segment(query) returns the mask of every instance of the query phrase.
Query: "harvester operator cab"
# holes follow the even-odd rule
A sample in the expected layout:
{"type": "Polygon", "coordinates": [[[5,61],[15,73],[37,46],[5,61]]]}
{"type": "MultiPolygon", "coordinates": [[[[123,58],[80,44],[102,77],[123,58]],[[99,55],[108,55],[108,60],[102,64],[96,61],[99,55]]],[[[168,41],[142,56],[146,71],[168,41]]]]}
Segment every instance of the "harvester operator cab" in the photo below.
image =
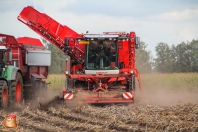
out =
{"type": "Polygon", "coordinates": [[[108,70],[118,69],[117,58],[117,54],[116,41],[114,40],[97,40],[95,37],[95,40],[89,40],[89,44],[86,45],[86,57],[85,62],[86,60],[86,69],[89,70],[99,70],[103,69],[108,70]]]}
{"type": "MultiPolygon", "coordinates": [[[[83,64],[85,72],[85,74],[96,74],[100,72],[104,72],[107,74],[119,74],[119,69],[125,68],[125,64],[126,65],[128,66],[128,62],[124,62],[127,60],[123,57],[126,56],[128,52],[133,52],[132,49],[131,44],[129,47],[129,43],[135,42],[135,48],[138,49],[140,45],[140,38],[135,36],[131,41],[127,41],[134,35],[131,31],[131,35],[125,33],[119,34],[116,32],[105,32],[102,34],[82,34],[82,37],[78,38],[76,38],[70,42],[70,38],[66,38],[65,45],[65,52],[70,56],[74,57],[76,56],[69,52],[72,51],[72,46],[79,50],[78,46],[73,46],[73,42],[77,41],[77,44],[81,44],[85,45],[83,51],[80,51],[84,54],[85,58],[83,60],[83,64]]],[[[79,59],[77,56],[75,59],[79,59]]],[[[132,60],[131,56],[130,57],[132,60]]]]}

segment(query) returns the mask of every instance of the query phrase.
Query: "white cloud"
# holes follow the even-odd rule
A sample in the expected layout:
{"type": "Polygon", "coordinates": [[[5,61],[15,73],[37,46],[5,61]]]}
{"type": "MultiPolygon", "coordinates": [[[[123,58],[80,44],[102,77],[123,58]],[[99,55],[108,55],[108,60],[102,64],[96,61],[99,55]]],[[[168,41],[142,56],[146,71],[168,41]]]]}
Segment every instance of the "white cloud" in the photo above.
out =
{"type": "Polygon", "coordinates": [[[189,21],[198,20],[198,9],[193,9],[195,10],[191,9],[184,9],[186,10],[179,11],[169,12],[161,14],[156,16],[156,18],[162,21],[171,22],[182,22],[189,21]]]}
{"type": "Polygon", "coordinates": [[[10,0],[1,2],[0,9],[0,19],[1,17],[0,26],[0,32],[3,33],[13,35],[17,37],[26,36],[35,37],[40,38],[40,36],[23,24],[16,19],[18,15],[24,7],[29,5],[33,5],[35,9],[39,11],[47,14],[62,24],[66,25],[75,31],[79,33],[86,32],[87,30],[91,33],[101,33],[104,31],[128,31],[126,32],[134,31],[140,36],[141,40],[148,44],[148,48],[153,52],[157,43],[162,42],[168,43],[169,45],[174,44],[178,44],[184,41],[195,39],[198,39],[197,31],[198,31],[198,7],[196,3],[185,2],[185,3],[176,0],[175,4],[171,4],[170,5],[171,1],[167,2],[158,2],[152,3],[148,1],[129,1],[131,0],[117,1],[113,2],[113,0],[107,1],[98,1],[86,0],[86,2],[82,1],[72,0],[58,0],[54,1],[44,0],[40,1],[24,0],[10,0]]]}
{"type": "Polygon", "coordinates": [[[193,30],[196,29],[198,29],[198,25],[185,25],[180,31],[177,37],[177,40],[187,41],[191,41],[193,39],[198,39],[197,36],[197,30],[193,30]]]}

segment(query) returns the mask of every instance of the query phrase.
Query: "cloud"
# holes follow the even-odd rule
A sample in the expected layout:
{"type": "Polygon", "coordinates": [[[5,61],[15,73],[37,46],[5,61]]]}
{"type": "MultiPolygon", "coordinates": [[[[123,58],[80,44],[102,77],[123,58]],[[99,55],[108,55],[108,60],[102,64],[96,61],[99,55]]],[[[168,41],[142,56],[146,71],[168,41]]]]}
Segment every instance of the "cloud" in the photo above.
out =
{"type": "Polygon", "coordinates": [[[141,0],[136,1],[126,0],[121,0],[123,1],[115,0],[107,0],[109,1],[103,0],[97,1],[89,0],[85,0],[83,1],[71,1],[59,7],[58,11],[61,12],[71,12],[73,13],[82,15],[87,14],[98,14],[111,16],[128,17],[132,17],[141,18],[147,16],[155,15],[165,13],[168,11],[171,11],[187,9],[196,9],[197,7],[197,2],[196,0],[192,0],[184,1],[176,0],[172,1],[172,0],[161,1],[147,0],[149,1],[141,0]]]}
{"type": "Polygon", "coordinates": [[[169,12],[165,13],[150,17],[149,20],[155,22],[157,28],[160,28],[161,31],[164,31],[170,33],[170,35],[166,35],[172,37],[171,39],[174,44],[177,44],[183,41],[190,41],[193,39],[198,39],[196,34],[196,30],[198,30],[198,24],[197,26],[198,20],[198,9],[186,9],[181,11],[177,11],[169,12]]]}
{"type": "Polygon", "coordinates": [[[146,1],[142,0],[135,1],[127,0],[102,0],[98,1],[88,0],[79,1],[75,0],[69,0],[65,1],[61,0],[52,1],[46,0],[39,1],[25,0],[6,0],[1,1],[0,8],[0,13],[1,23],[0,25],[1,33],[5,33],[16,36],[16,37],[27,36],[40,38],[40,36],[23,24],[17,20],[17,16],[23,8],[29,5],[34,7],[35,9],[39,11],[47,14],[60,23],[68,26],[75,31],[79,33],[83,33],[87,31],[90,33],[101,33],[105,31],[135,31],[141,39],[143,41],[148,45],[148,49],[153,52],[157,43],[162,42],[168,43],[169,45],[174,44],[178,44],[182,42],[187,40],[198,39],[197,33],[198,27],[198,2],[195,0],[182,1],[178,0],[174,0],[158,1],[150,0],[146,1]]]}
{"type": "Polygon", "coordinates": [[[197,21],[198,19],[198,9],[193,9],[195,10],[191,9],[184,9],[186,10],[179,11],[169,12],[161,14],[156,16],[157,19],[161,21],[172,22],[180,22],[178,23],[189,21],[197,21]]]}

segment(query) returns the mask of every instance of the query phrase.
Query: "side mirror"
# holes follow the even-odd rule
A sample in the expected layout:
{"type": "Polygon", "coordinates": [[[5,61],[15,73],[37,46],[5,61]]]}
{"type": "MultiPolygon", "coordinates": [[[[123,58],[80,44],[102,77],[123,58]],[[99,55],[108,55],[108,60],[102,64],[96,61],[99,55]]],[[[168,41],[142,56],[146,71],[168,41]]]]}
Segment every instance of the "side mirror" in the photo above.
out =
{"type": "Polygon", "coordinates": [[[136,37],[135,41],[136,39],[135,43],[135,47],[137,50],[140,46],[140,37],[136,37]]]}
{"type": "Polygon", "coordinates": [[[11,63],[12,59],[12,52],[8,52],[8,61],[10,61],[11,63]]]}

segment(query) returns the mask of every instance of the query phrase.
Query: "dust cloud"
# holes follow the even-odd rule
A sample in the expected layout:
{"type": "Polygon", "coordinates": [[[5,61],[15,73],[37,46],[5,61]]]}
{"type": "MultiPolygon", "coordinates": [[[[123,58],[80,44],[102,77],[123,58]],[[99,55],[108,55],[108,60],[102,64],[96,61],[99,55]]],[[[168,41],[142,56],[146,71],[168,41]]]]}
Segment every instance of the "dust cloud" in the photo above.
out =
{"type": "Polygon", "coordinates": [[[140,90],[141,89],[137,89],[135,93],[135,104],[140,105],[155,105],[164,106],[180,104],[180,103],[183,104],[189,103],[192,104],[197,104],[198,102],[198,88],[197,90],[179,89],[175,89],[159,88],[143,88],[141,93],[140,90]]]}
{"type": "Polygon", "coordinates": [[[60,90],[48,89],[48,90],[44,92],[42,91],[39,92],[38,95],[34,95],[36,96],[32,99],[26,100],[26,101],[23,107],[28,108],[32,110],[37,109],[48,109],[48,107],[55,106],[56,106],[57,103],[55,102],[61,93],[61,88],[60,90]]]}

